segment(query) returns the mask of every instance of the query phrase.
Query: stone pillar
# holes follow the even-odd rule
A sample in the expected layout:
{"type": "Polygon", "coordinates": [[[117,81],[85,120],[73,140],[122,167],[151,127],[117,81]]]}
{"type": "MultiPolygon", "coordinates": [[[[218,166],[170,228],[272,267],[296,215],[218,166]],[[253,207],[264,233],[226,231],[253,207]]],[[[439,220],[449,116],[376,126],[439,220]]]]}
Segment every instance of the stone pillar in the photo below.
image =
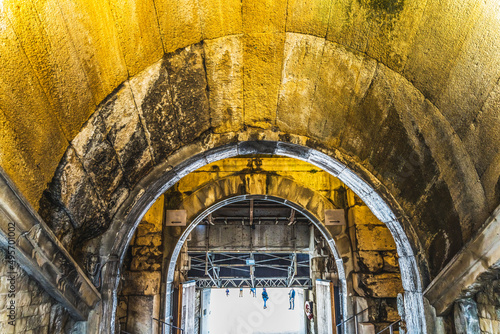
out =
{"type": "Polygon", "coordinates": [[[174,289],[173,282],[169,282],[168,277],[167,277],[172,256],[179,240],[186,228],[187,227],[169,227],[163,226],[163,238],[162,242],[163,254],[162,267],[161,292],[161,303],[160,316],[167,322],[169,322],[171,314],[170,306],[172,302],[172,298],[174,289]]]}
{"type": "Polygon", "coordinates": [[[477,303],[471,298],[456,301],[454,305],[454,316],[455,330],[457,334],[477,334],[481,333],[479,323],[477,303]]]}
{"type": "Polygon", "coordinates": [[[99,333],[106,334],[111,334],[115,332],[117,303],[117,294],[119,279],[119,264],[118,258],[111,258],[104,262],[102,269],[102,286],[101,290],[102,304],[100,318],[98,313],[93,318],[94,323],[88,325],[96,325],[93,328],[99,327],[99,333]]]}

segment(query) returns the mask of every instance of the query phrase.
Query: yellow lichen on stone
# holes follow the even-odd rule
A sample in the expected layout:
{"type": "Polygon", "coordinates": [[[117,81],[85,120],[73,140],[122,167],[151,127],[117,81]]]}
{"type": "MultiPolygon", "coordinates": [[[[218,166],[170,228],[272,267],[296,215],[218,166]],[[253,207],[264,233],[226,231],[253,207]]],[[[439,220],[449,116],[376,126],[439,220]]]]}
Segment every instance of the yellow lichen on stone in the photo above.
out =
{"type": "Polygon", "coordinates": [[[183,47],[200,42],[202,38],[199,2],[196,0],[167,0],[163,1],[155,1],[163,44],[166,52],[172,52],[183,47]]]}
{"type": "Polygon", "coordinates": [[[317,36],[321,37],[325,37],[327,32],[330,13],[332,2],[331,0],[319,0],[310,2],[301,0],[289,0],[288,3],[286,28],[287,32],[292,32],[317,36]]]}
{"type": "Polygon", "coordinates": [[[241,9],[242,5],[241,0],[199,0],[201,16],[202,35],[204,40],[213,39],[225,36],[240,34],[242,31],[242,11],[241,9]]]}
{"type": "Polygon", "coordinates": [[[245,124],[251,126],[263,128],[270,128],[275,125],[278,94],[281,78],[284,42],[285,34],[253,34],[244,36],[244,53],[243,57],[244,61],[244,114],[245,124]]]}
{"type": "Polygon", "coordinates": [[[95,98],[95,102],[99,103],[115,89],[120,84],[127,79],[127,71],[123,55],[119,41],[115,24],[108,2],[99,0],[81,0],[77,1],[65,0],[58,1],[58,2],[73,42],[82,62],[95,98]]]}
{"type": "Polygon", "coordinates": [[[160,29],[158,23],[158,19],[156,14],[154,0],[111,0],[110,4],[117,30],[121,46],[129,74],[129,76],[133,76],[161,58],[163,54],[163,48],[160,35],[160,29]]]}
{"type": "Polygon", "coordinates": [[[206,69],[209,92],[211,123],[215,133],[235,132],[241,129],[243,124],[243,60],[242,39],[240,35],[225,37],[213,40],[206,40],[204,44],[206,69]]]}
{"type": "Polygon", "coordinates": [[[286,18],[287,0],[244,0],[242,4],[243,20],[243,31],[246,34],[261,33],[280,33],[285,32],[286,18]]]}

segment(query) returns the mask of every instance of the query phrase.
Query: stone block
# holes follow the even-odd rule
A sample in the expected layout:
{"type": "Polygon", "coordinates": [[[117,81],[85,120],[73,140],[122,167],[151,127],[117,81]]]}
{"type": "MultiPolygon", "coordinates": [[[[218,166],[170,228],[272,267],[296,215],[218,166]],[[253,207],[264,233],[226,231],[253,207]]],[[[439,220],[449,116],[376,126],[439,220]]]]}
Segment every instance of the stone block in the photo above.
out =
{"type": "Polygon", "coordinates": [[[131,272],[129,271],[125,273],[125,279],[124,287],[122,291],[122,295],[154,295],[159,293],[161,276],[161,272],[131,272]]]}
{"type": "Polygon", "coordinates": [[[161,58],[163,51],[155,8],[154,0],[151,0],[138,2],[132,1],[110,1],[110,5],[117,31],[125,62],[130,76],[134,75],[151,63],[161,58]],[[136,27],[144,27],[139,29],[136,27]]]}
{"type": "Polygon", "coordinates": [[[362,296],[367,296],[375,298],[395,298],[398,293],[402,293],[403,291],[400,274],[394,273],[384,273],[380,274],[353,274],[354,284],[354,288],[357,293],[362,296]]]}
{"type": "Polygon", "coordinates": [[[171,52],[191,44],[196,43],[202,40],[201,22],[199,5],[197,1],[186,1],[180,2],[172,0],[167,0],[155,3],[158,16],[158,21],[162,38],[166,52],[171,52]]]}
{"type": "Polygon", "coordinates": [[[16,293],[16,305],[20,307],[23,306],[27,306],[31,304],[31,293],[27,291],[19,291],[17,292],[16,293]]]}
{"type": "Polygon", "coordinates": [[[165,65],[168,75],[168,79],[170,86],[172,102],[175,112],[175,119],[179,125],[179,139],[184,143],[190,142],[210,127],[210,123],[209,102],[207,94],[207,86],[203,46],[199,44],[188,46],[184,49],[165,56],[165,65]]]}
{"type": "Polygon", "coordinates": [[[209,91],[211,122],[215,132],[219,133],[239,130],[243,124],[243,49],[241,36],[229,36],[215,40],[206,40],[204,44],[207,70],[207,78],[209,91]]]}
{"type": "Polygon", "coordinates": [[[393,237],[389,230],[386,226],[374,225],[357,225],[356,230],[357,248],[361,251],[385,251],[396,250],[396,246],[393,237]]]}
{"type": "MultiPolygon", "coordinates": [[[[283,54],[285,35],[280,33],[261,33],[257,34],[249,34],[244,36],[244,48],[243,59],[245,64],[244,69],[244,120],[245,124],[265,129],[269,129],[275,124],[276,118],[276,109],[282,72],[283,54]]],[[[286,9],[285,5],[282,9],[286,9]]]]}
{"type": "Polygon", "coordinates": [[[358,254],[359,263],[360,268],[364,271],[374,272],[375,273],[381,270],[384,266],[384,259],[382,255],[378,252],[374,251],[359,251],[358,254]]]}
{"type": "Polygon", "coordinates": [[[277,123],[281,130],[285,131],[289,131],[293,129],[294,133],[305,135],[307,134],[308,122],[312,100],[316,89],[316,83],[320,66],[320,61],[324,47],[325,40],[306,35],[287,33],[284,48],[284,55],[283,76],[279,94],[277,116],[277,123]]]}
{"type": "Polygon", "coordinates": [[[483,333],[489,333],[487,334],[493,333],[497,333],[493,331],[493,325],[491,320],[489,319],[479,318],[479,326],[482,334],[483,333]]]}
{"type": "Polygon", "coordinates": [[[375,334],[375,328],[374,324],[368,323],[359,323],[358,326],[358,333],[361,334],[375,334]]]}
{"type": "Polygon", "coordinates": [[[382,252],[383,260],[384,261],[383,270],[387,272],[399,272],[399,267],[398,256],[396,252],[382,252]]]}
{"type": "Polygon", "coordinates": [[[379,226],[386,225],[377,219],[377,218],[365,204],[360,206],[355,206],[349,209],[348,214],[348,219],[350,220],[350,224],[361,225],[381,225],[379,226]]]}
{"type": "Polygon", "coordinates": [[[159,226],[157,225],[143,220],[137,227],[136,236],[139,237],[149,236],[160,233],[161,231],[161,223],[159,226]]]}
{"type": "Polygon", "coordinates": [[[130,296],[129,299],[128,311],[127,326],[127,331],[134,333],[153,334],[152,329],[153,325],[153,321],[152,317],[155,316],[154,311],[154,296],[130,296]]]}
{"type": "Polygon", "coordinates": [[[478,317],[478,312],[477,305],[475,301],[471,299],[464,299],[455,302],[454,307],[454,319],[455,329],[457,334],[480,333],[480,325],[487,329],[488,325],[487,322],[483,320],[482,326],[478,317]]]}

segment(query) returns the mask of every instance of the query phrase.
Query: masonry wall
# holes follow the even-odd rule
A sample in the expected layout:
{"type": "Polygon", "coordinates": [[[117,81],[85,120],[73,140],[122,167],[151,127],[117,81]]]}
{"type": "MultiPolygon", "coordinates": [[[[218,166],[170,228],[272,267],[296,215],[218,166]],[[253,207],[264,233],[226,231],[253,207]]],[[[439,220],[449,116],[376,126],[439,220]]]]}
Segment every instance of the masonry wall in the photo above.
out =
{"type": "Polygon", "coordinates": [[[352,279],[355,293],[354,303],[356,313],[369,308],[359,319],[363,324],[363,328],[373,327],[376,333],[400,318],[397,308],[397,294],[403,292],[395,242],[388,228],[373,215],[367,206],[358,199],[352,192],[348,189],[348,200],[349,204],[348,215],[349,232],[353,248],[355,267],[352,279]]]}
{"type": "Polygon", "coordinates": [[[162,254],[162,228],[163,206],[163,197],[161,197],[147,213],[139,225],[131,242],[127,256],[124,262],[124,268],[119,295],[119,301],[117,315],[120,324],[119,329],[132,333],[146,334],[151,333],[157,333],[158,323],[151,318],[160,318],[160,289],[162,254]]]}
{"type": "Polygon", "coordinates": [[[16,264],[9,263],[6,257],[7,254],[5,250],[0,248],[0,333],[5,334],[17,333],[30,334],[53,334],[76,333],[75,322],[69,315],[65,309],[61,306],[44,291],[35,280],[28,276],[26,272],[16,264]],[[15,309],[15,314],[12,313],[11,300],[14,301],[15,309]],[[13,290],[15,293],[15,297],[11,299],[10,295],[13,290]],[[8,315],[12,315],[15,321],[11,323],[12,319],[8,315]]]}
{"type": "Polygon", "coordinates": [[[481,334],[491,334],[500,333],[500,279],[495,279],[491,280],[490,284],[484,284],[481,291],[476,294],[475,299],[477,305],[479,320],[481,334]]]}

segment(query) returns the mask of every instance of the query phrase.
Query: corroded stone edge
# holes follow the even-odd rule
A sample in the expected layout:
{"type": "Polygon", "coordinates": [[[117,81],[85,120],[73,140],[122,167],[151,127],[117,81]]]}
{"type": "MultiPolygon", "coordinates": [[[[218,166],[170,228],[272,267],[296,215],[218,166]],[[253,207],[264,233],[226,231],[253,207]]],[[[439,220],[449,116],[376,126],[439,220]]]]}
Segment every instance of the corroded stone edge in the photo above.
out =
{"type": "Polygon", "coordinates": [[[50,230],[45,223],[16,188],[4,171],[0,167],[0,247],[8,249],[9,241],[9,227],[15,241],[15,261],[44,288],[46,292],[63,305],[76,320],[86,320],[89,312],[101,298],[100,294],[85,275],[83,271],[50,230]]]}

